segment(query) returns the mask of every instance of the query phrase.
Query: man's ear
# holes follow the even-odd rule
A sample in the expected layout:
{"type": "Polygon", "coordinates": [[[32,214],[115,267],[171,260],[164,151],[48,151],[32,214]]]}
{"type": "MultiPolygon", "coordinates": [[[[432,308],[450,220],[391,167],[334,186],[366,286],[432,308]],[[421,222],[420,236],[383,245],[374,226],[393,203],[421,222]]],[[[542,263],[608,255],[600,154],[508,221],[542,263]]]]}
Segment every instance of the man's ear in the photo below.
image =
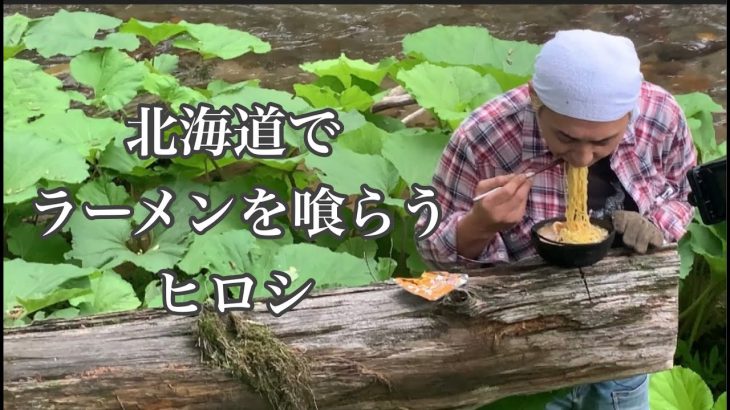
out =
{"type": "Polygon", "coordinates": [[[535,113],[539,113],[541,107],[542,108],[543,107],[543,103],[541,102],[534,89],[531,82],[532,81],[528,82],[528,88],[529,94],[531,101],[531,105],[535,113]]]}

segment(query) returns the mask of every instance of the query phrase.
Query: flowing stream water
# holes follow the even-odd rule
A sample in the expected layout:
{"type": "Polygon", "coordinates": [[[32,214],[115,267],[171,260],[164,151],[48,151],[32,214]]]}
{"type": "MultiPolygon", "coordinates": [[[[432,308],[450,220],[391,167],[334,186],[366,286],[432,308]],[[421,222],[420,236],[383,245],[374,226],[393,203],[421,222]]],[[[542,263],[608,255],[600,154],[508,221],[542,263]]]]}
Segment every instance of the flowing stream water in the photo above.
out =
{"type": "MultiPolygon", "coordinates": [[[[696,91],[706,92],[725,108],[727,101],[727,54],[727,5],[416,5],[134,5],[4,5],[4,16],[18,12],[30,17],[50,16],[60,8],[76,11],[84,10],[102,13],[122,19],[134,18],[150,21],[184,20],[197,23],[210,22],[249,32],[271,43],[272,51],[263,55],[248,54],[236,59],[225,61],[218,59],[205,63],[205,82],[218,78],[231,81],[259,78],[263,86],[292,92],[292,84],[311,80],[311,75],[302,71],[298,65],[304,62],[335,58],[344,53],[350,58],[375,62],[389,56],[398,56],[401,51],[401,41],[405,35],[439,24],[484,26],[497,38],[543,43],[560,29],[587,28],[628,36],[636,43],[645,78],[677,94],[696,91]]],[[[726,115],[715,116],[719,140],[726,136],[726,115]]],[[[46,64],[64,62],[63,58],[42,62],[46,64]]]]}

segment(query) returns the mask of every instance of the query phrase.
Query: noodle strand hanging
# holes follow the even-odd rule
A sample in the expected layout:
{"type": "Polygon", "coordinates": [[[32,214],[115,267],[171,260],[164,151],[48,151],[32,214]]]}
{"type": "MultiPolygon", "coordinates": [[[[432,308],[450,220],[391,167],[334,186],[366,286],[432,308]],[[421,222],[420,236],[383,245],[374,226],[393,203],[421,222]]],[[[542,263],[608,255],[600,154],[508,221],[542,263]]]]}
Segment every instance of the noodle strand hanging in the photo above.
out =
{"type": "Polygon", "coordinates": [[[590,223],[590,219],[587,211],[588,181],[588,167],[574,167],[567,165],[566,175],[568,191],[566,218],[566,222],[555,227],[559,242],[574,244],[580,244],[600,242],[607,235],[607,231],[590,223]]]}

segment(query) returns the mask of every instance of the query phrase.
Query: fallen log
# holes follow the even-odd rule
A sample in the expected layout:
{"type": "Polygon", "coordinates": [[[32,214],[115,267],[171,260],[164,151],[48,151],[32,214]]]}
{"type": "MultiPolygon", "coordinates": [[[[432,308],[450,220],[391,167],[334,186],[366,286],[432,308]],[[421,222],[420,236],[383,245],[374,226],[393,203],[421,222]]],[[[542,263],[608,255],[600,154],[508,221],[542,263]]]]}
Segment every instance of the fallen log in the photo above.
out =
{"type": "MultiPolygon", "coordinates": [[[[578,270],[553,268],[536,259],[513,265],[469,271],[469,283],[438,302],[428,302],[391,284],[326,291],[308,296],[293,310],[276,319],[258,302],[253,312],[206,316],[227,326],[223,331],[238,328],[247,344],[236,347],[250,379],[242,381],[209,361],[216,339],[201,331],[202,318],[175,316],[159,309],[68,320],[49,321],[24,328],[4,330],[4,409],[105,408],[121,409],[296,408],[421,409],[470,408],[512,395],[537,392],[671,368],[676,343],[678,260],[677,248],[666,248],[644,255],[629,255],[619,250],[595,265],[578,270]],[[285,349],[286,358],[304,366],[287,376],[278,365],[266,365],[277,355],[266,350],[263,364],[245,356],[248,348],[269,337],[285,349]],[[292,385],[276,385],[263,381],[292,380],[292,385]],[[265,329],[271,336],[251,336],[265,329]]],[[[223,359],[236,367],[236,355],[223,359]]],[[[229,332],[225,343],[236,343],[229,332]]]]}

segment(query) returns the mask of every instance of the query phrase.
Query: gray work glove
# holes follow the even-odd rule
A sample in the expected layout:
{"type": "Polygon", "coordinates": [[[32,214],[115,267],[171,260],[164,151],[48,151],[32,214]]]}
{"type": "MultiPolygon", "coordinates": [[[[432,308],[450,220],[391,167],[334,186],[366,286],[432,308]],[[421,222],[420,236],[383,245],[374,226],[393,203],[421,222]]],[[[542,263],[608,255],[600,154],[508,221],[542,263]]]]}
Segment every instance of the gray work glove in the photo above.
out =
{"type": "Polygon", "coordinates": [[[649,244],[658,247],[663,245],[663,236],[660,230],[650,221],[638,213],[631,211],[618,210],[613,212],[612,217],[614,227],[617,233],[623,234],[623,244],[642,254],[646,252],[649,244]]]}

